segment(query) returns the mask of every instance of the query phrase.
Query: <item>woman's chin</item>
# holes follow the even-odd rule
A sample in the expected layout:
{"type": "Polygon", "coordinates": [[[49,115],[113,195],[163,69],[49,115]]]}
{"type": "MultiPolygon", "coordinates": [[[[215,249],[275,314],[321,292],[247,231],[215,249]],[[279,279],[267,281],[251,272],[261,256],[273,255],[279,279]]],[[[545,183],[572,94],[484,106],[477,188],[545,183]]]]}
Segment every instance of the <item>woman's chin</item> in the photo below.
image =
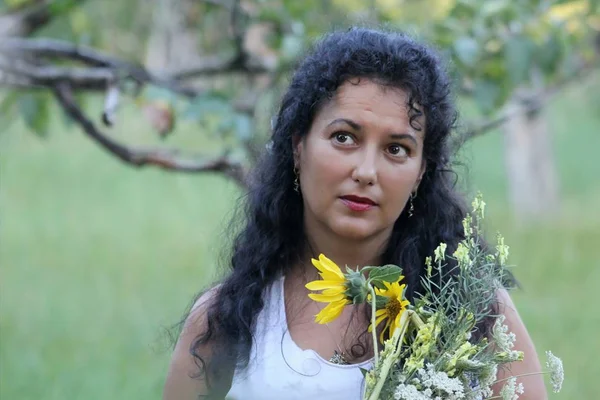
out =
{"type": "Polygon", "coordinates": [[[343,238],[347,240],[355,241],[359,241],[368,239],[373,237],[378,231],[373,225],[368,223],[363,223],[366,221],[352,221],[354,222],[349,222],[337,224],[333,228],[334,233],[343,238]]]}

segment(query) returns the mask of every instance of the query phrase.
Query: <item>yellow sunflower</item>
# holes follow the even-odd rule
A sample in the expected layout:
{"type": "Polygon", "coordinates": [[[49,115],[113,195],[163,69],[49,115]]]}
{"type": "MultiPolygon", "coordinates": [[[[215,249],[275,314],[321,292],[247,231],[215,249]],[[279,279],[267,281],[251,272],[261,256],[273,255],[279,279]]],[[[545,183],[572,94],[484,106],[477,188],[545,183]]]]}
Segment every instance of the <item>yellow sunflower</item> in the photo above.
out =
{"type": "Polygon", "coordinates": [[[304,286],[309,290],[322,291],[319,295],[312,293],[308,295],[313,301],[328,303],[315,317],[315,321],[321,324],[325,324],[334,320],[342,313],[344,307],[352,302],[346,295],[346,277],[335,263],[321,253],[318,260],[312,258],[312,263],[319,271],[322,280],[316,280],[308,283],[304,286]]]}
{"type": "MultiPolygon", "coordinates": [[[[383,329],[380,334],[380,340],[382,344],[384,341],[384,335],[389,329],[389,336],[391,337],[399,324],[401,315],[406,311],[407,307],[410,303],[408,300],[403,299],[403,295],[406,285],[404,284],[400,285],[399,283],[403,276],[398,281],[393,283],[383,282],[386,288],[387,289],[382,289],[376,288],[374,289],[377,296],[387,297],[388,300],[384,308],[377,310],[375,315],[376,317],[375,326],[378,326],[382,321],[387,320],[383,329]]],[[[369,332],[371,332],[373,328],[372,324],[369,328],[369,332]]]]}

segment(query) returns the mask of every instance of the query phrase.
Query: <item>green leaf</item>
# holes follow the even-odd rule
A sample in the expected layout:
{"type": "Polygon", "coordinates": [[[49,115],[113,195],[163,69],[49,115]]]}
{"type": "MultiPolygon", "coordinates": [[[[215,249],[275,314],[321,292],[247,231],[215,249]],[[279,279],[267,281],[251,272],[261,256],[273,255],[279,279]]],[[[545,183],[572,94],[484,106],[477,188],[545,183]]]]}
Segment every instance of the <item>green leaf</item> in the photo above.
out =
{"type": "Polygon", "coordinates": [[[78,0],[55,0],[49,4],[49,10],[52,15],[55,16],[68,12],[73,7],[78,5],[78,0]]]}
{"type": "Polygon", "coordinates": [[[508,74],[509,78],[514,85],[517,85],[524,81],[528,78],[531,65],[534,47],[529,38],[522,36],[515,36],[508,40],[505,45],[505,54],[508,70],[508,74]]]}
{"type": "Polygon", "coordinates": [[[49,123],[49,99],[43,93],[27,93],[19,97],[19,109],[27,126],[40,137],[46,137],[49,123]]]}
{"type": "Polygon", "coordinates": [[[472,19],[476,14],[476,10],[473,2],[465,0],[457,0],[455,4],[450,13],[450,16],[460,19],[472,19]]]}
{"type": "Polygon", "coordinates": [[[392,283],[397,282],[401,275],[402,269],[396,265],[388,264],[373,270],[369,273],[369,282],[370,282],[380,288],[383,288],[379,285],[385,282],[392,283]]]}
{"type": "Polygon", "coordinates": [[[376,308],[379,309],[384,308],[387,304],[389,302],[389,298],[384,296],[376,296],[376,308]]]}
{"type": "Polygon", "coordinates": [[[457,39],[454,43],[454,49],[456,57],[460,60],[460,62],[469,67],[474,67],[479,57],[479,46],[477,42],[474,38],[466,36],[462,36],[457,39]]]}
{"type": "Polygon", "coordinates": [[[560,63],[563,53],[560,39],[556,36],[555,32],[552,32],[541,45],[536,48],[535,55],[535,60],[545,74],[550,75],[554,74],[560,63]]]}

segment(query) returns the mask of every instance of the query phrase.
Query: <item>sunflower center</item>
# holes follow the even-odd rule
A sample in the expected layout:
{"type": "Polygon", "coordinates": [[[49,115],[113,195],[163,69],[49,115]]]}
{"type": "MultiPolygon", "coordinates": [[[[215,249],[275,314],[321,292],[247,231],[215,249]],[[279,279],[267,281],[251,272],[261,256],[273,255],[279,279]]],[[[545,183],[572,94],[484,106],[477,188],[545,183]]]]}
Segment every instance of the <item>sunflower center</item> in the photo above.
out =
{"type": "Polygon", "coordinates": [[[400,302],[395,298],[390,298],[385,307],[387,314],[388,315],[390,319],[394,319],[401,312],[402,306],[400,302]]]}

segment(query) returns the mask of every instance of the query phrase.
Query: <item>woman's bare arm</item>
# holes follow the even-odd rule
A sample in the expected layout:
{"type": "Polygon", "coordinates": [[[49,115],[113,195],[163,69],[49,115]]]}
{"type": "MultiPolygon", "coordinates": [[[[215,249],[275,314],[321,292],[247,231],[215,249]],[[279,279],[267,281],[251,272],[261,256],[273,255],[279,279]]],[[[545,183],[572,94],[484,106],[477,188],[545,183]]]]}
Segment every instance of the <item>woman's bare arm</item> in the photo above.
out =
{"type": "MultiPolygon", "coordinates": [[[[522,383],[524,387],[524,394],[520,395],[519,399],[526,400],[542,400],[547,399],[547,393],[544,382],[544,376],[540,374],[542,370],[534,344],[508,292],[504,288],[498,292],[499,310],[505,317],[505,323],[508,327],[510,332],[513,332],[516,336],[514,350],[522,351],[524,355],[523,361],[511,363],[508,369],[503,369],[498,372],[498,379],[501,380],[514,376],[523,374],[538,373],[538,374],[517,378],[517,384],[522,383]]],[[[506,381],[498,382],[494,387],[495,396],[499,394],[506,381]]]]}
{"type": "MultiPolygon", "coordinates": [[[[213,298],[216,291],[216,288],[209,291],[199,298],[186,320],[180,336],[173,352],[163,393],[163,400],[195,400],[199,399],[201,395],[207,395],[207,388],[203,377],[198,378],[197,376],[200,371],[195,359],[190,353],[190,348],[196,337],[206,329],[207,325],[207,313],[208,307],[213,298]]],[[[210,343],[206,343],[196,350],[206,363],[210,360],[212,350],[210,343]]]]}

